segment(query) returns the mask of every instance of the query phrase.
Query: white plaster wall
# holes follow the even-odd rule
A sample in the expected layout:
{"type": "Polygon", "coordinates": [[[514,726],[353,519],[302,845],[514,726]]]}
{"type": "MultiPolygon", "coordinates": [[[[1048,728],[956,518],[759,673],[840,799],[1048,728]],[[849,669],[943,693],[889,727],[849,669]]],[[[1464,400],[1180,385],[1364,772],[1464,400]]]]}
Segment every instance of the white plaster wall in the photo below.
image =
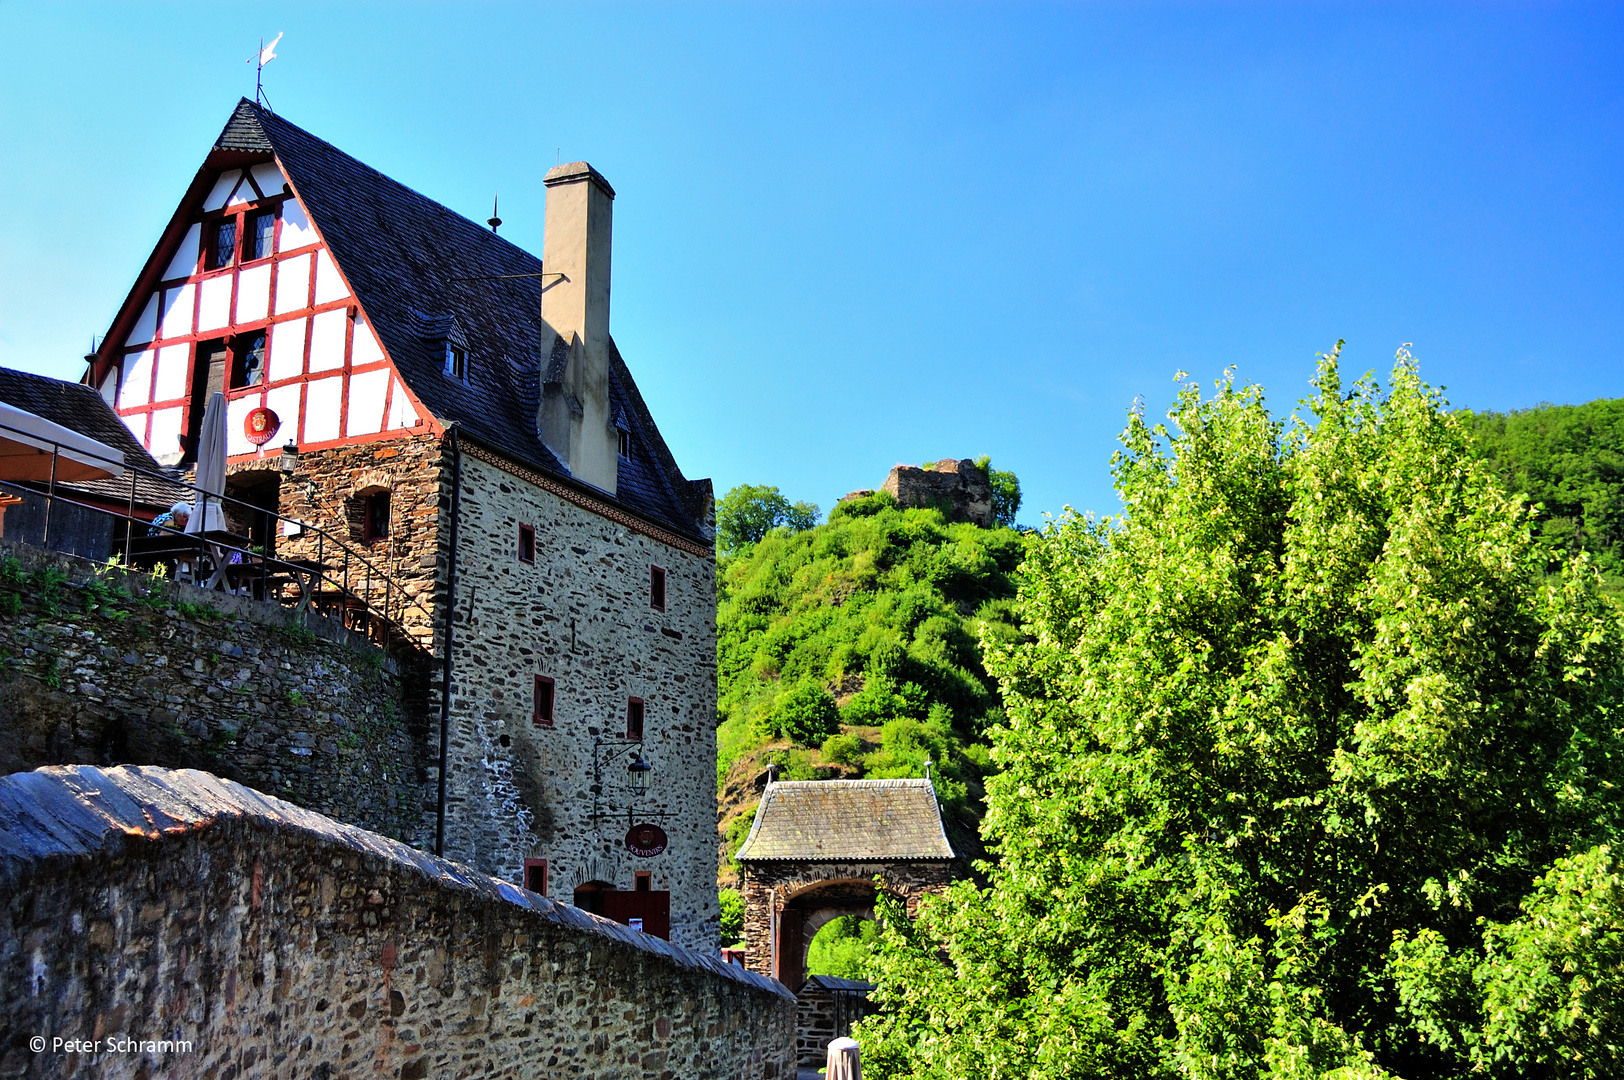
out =
{"type": "Polygon", "coordinates": [[[447,855],[514,882],[526,857],[550,859],[551,896],[569,903],[576,884],[599,877],[631,890],[635,870],[651,870],[654,888],[671,891],[672,942],[711,952],[718,947],[717,852],[715,817],[715,609],[713,560],[683,553],[552,495],[481,461],[465,456],[457,588],[459,601],[448,790],[447,855]],[[655,767],[651,790],[633,819],[659,822],[670,837],[667,851],[651,860],[626,852],[627,758],[620,756],[604,768],[605,801],[616,813],[592,819],[592,725],[611,737],[623,737],[626,699],[632,693],[646,700],[645,739],[640,749],[655,767]],[[556,721],[552,730],[531,723],[533,675],[556,679],[556,721]],[[650,564],[667,568],[668,610],[656,612],[647,603],[650,564]],[[520,523],[536,526],[538,560],[531,566],[516,559],[520,523]]]}
{"type": "Polygon", "coordinates": [[[198,308],[198,329],[199,333],[224,328],[230,324],[231,297],[234,274],[228,273],[202,280],[199,285],[198,308]]]}
{"type": "Polygon", "coordinates": [[[188,392],[188,379],[192,346],[183,343],[165,346],[158,353],[157,373],[152,400],[156,402],[167,402],[185,397],[188,392]]]}
{"type": "Polygon", "coordinates": [[[307,320],[297,319],[291,321],[275,323],[270,330],[268,379],[273,382],[298,376],[303,371],[305,335],[307,320]]]}
{"type": "Polygon", "coordinates": [[[193,310],[195,284],[187,283],[178,287],[164,290],[162,325],[162,333],[165,338],[186,336],[192,332],[193,310]]]}
{"type": "Polygon", "coordinates": [[[387,368],[350,375],[346,434],[350,436],[375,433],[381,429],[390,372],[387,368]]]}
{"type": "Polygon", "coordinates": [[[198,264],[201,225],[195,222],[189,228],[165,272],[163,276],[163,280],[188,277],[194,272],[198,264]]]}
{"type": "Polygon", "coordinates": [[[283,260],[278,265],[276,283],[276,313],[281,314],[307,307],[309,292],[310,256],[306,254],[283,260]]]}
{"type": "Polygon", "coordinates": [[[324,248],[317,251],[315,303],[319,305],[342,299],[350,295],[329,253],[324,248]]]}
{"type": "Polygon", "coordinates": [[[387,428],[392,429],[411,427],[417,423],[418,415],[398,378],[394,382],[390,406],[390,412],[387,428]]]}
{"type": "Polygon", "coordinates": [[[148,300],[126,341],[127,347],[151,341],[156,333],[159,302],[158,294],[154,293],[148,300]]]}
{"type": "Polygon", "coordinates": [[[243,323],[264,319],[268,313],[271,264],[267,262],[240,270],[238,277],[235,323],[243,323]]]}
{"type": "Polygon", "coordinates": [[[301,442],[320,442],[338,439],[343,376],[336,376],[308,382],[304,419],[304,432],[301,442]]]}
{"type": "Polygon", "coordinates": [[[316,314],[312,319],[311,340],[309,354],[309,371],[315,372],[340,368],[344,365],[345,340],[348,315],[342,308],[316,314]]]}
{"type": "Polygon", "coordinates": [[[302,206],[297,199],[289,199],[282,205],[282,225],[278,247],[282,251],[289,251],[315,243],[317,239],[316,235],[302,206]]]}
{"type": "Polygon", "coordinates": [[[241,178],[241,173],[237,170],[230,170],[220,175],[204,200],[203,207],[207,212],[222,209],[226,204],[226,200],[241,178]]]}

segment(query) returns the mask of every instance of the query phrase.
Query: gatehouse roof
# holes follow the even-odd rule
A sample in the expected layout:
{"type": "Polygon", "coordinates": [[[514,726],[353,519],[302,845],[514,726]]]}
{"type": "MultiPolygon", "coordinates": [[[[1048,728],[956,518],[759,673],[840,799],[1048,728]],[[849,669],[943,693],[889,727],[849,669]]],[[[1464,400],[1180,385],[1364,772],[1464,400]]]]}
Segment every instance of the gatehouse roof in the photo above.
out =
{"type": "Polygon", "coordinates": [[[740,861],[925,860],[952,860],[955,856],[946,835],[932,783],[926,779],[869,779],[859,780],[791,781],[769,783],[759,804],[751,832],[737,857],[740,861]]]}

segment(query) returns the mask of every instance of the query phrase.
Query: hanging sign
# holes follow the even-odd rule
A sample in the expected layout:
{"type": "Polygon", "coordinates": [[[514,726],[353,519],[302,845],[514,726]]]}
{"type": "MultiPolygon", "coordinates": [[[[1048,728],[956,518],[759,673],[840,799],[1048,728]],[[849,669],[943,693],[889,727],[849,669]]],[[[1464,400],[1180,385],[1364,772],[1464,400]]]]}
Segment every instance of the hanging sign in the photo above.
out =
{"type": "Polygon", "coordinates": [[[625,839],[626,848],[633,854],[640,857],[652,857],[660,855],[666,849],[668,841],[666,833],[656,824],[636,824],[628,832],[625,839]]]}
{"type": "Polygon", "coordinates": [[[263,445],[275,438],[280,426],[280,420],[277,414],[268,408],[258,407],[249,412],[244,421],[244,433],[248,441],[256,445],[263,445]]]}

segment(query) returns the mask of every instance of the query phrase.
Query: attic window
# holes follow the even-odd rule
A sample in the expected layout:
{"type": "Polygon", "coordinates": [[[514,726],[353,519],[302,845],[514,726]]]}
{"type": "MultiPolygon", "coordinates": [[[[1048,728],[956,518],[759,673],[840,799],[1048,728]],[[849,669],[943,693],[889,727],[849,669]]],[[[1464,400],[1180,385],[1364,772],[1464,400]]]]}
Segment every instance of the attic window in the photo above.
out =
{"type": "Polygon", "coordinates": [[[237,219],[233,216],[219,222],[213,227],[212,242],[208,245],[206,269],[220,269],[231,265],[235,254],[237,230],[237,219]]]}
{"type": "Polygon", "coordinates": [[[617,448],[618,456],[623,459],[629,459],[631,456],[631,447],[629,433],[623,429],[617,429],[617,448]]]}
{"type": "Polygon", "coordinates": [[[467,380],[467,361],[466,350],[447,340],[444,344],[444,354],[443,358],[444,372],[448,377],[463,381],[467,380]]]}
{"type": "Polygon", "coordinates": [[[276,213],[272,210],[252,213],[247,216],[247,230],[244,242],[244,261],[263,259],[269,257],[272,253],[276,213]]]}

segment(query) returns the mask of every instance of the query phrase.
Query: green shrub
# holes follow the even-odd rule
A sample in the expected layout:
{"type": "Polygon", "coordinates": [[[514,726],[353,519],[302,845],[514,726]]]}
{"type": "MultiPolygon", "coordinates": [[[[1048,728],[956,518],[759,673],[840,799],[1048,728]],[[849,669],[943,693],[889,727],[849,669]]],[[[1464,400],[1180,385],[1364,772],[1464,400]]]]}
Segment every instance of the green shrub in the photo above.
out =
{"type": "Polygon", "coordinates": [[[789,739],[800,745],[809,746],[816,745],[839,730],[840,715],[833,699],[823,687],[815,683],[807,682],[798,685],[780,697],[773,710],[764,719],[765,726],[772,735],[789,739]]]}
{"type": "Polygon", "coordinates": [[[721,910],[720,929],[720,939],[725,947],[732,947],[742,941],[744,934],[744,925],[746,905],[742,894],[731,888],[721,888],[718,895],[721,910]]]}
{"type": "Polygon", "coordinates": [[[856,764],[860,758],[863,746],[862,742],[855,734],[845,733],[831,736],[823,742],[820,753],[824,761],[834,764],[849,765],[856,764]]]}

